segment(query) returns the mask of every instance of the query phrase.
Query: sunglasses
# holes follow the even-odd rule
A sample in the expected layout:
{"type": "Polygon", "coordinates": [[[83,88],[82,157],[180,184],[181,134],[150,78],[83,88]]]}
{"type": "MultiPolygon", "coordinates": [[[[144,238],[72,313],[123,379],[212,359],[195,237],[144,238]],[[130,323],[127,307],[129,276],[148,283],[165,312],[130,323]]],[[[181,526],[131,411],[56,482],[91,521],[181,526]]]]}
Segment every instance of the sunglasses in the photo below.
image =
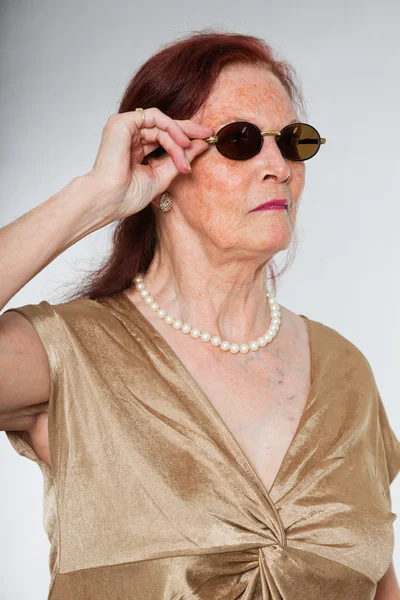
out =
{"type": "Polygon", "coordinates": [[[246,160],[252,158],[260,152],[266,135],[275,135],[277,145],[285,158],[295,161],[305,161],[316,155],[321,145],[325,143],[326,139],[321,137],[318,131],[311,125],[298,122],[287,125],[279,132],[267,130],[263,131],[257,126],[244,120],[225,125],[219,130],[216,136],[212,136],[204,139],[210,144],[215,144],[217,149],[223,156],[235,160],[246,160]]]}

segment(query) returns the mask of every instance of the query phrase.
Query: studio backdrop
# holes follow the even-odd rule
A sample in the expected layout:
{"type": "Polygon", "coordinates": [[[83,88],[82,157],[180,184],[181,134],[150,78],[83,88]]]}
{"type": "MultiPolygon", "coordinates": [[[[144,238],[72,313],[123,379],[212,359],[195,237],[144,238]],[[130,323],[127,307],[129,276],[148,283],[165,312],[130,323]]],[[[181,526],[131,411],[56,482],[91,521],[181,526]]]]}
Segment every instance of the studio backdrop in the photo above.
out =
{"type": "MultiPolygon", "coordinates": [[[[205,0],[201,3],[108,1],[89,3],[55,0],[3,0],[0,6],[0,132],[0,224],[1,228],[52,196],[74,178],[91,170],[107,118],[116,111],[126,84],[141,64],[164,44],[188,32],[208,27],[259,36],[270,44],[281,59],[287,59],[297,71],[305,98],[309,120],[328,141],[306,168],[306,183],[297,223],[298,245],[294,262],[278,283],[277,300],[283,305],[337,330],[362,351],[370,363],[393,430],[400,438],[400,303],[399,243],[400,203],[400,123],[399,114],[400,78],[399,5],[392,1],[338,0],[333,3],[311,0],[300,5],[293,0],[282,3],[253,0],[226,4],[205,0]]],[[[49,585],[49,544],[43,526],[43,478],[37,465],[16,454],[3,431],[0,435],[1,466],[0,523],[0,600],[44,600],[49,585]]],[[[81,239],[37,274],[3,309],[45,301],[57,303],[70,285],[79,281],[108,254],[114,223],[81,239]]],[[[400,575],[400,521],[396,519],[394,565],[400,575]]],[[[391,486],[393,512],[400,514],[400,477],[391,486]]],[[[285,265],[286,251],[276,257],[279,267],[285,265]]]]}

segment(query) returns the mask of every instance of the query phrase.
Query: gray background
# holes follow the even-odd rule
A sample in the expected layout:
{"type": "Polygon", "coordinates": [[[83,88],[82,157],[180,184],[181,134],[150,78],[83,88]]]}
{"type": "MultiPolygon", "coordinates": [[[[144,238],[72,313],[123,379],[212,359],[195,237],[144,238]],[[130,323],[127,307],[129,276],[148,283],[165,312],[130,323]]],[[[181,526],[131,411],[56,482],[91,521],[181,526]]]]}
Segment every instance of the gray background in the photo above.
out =
{"type": "MultiPolygon", "coordinates": [[[[364,353],[371,365],[393,429],[400,439],[399,383],[400,343],[399,207],[400,139],[399,101],[400,89],[400,44],[398,34],[400,5],[394,1],[312,1],[258,2],[254,0],[224,4],[213,1],[97,2],[20,0],[3,2],[0,7],[1,130],[0,225],[5,225],[53,195],[75,177],[91,170],[107,116],[117,111],[119,98],[136,68],[164,43],[190,30],[211,26],[261,36],[294,65],[302,82],[310,121],[328,141],[317,156],[307,163],[306,183],[298,223],[300,242],[296,260],[278,287],[278,303],[336,329],[364,353]]],[[[37,465],[15,453],[4,433],[0,433],[0,596],[1,600],[42,600],[47,597],[49,545],[42,524],[42,475],[37,465]]],[[[84,238],[57,258],[21,290],[4,309],[43,300],[56,303],[63,290],[63,285],[80,276],[80,269],[96,265],[106,250],[111,230],[109,226],[84,238]]],[[[396,519],[394,564],[400,577],[400,519],[396,519]]],[[[400,514],[400,475],[391,486],[393,511],[400,514]]],[[[284,252],[277,259],[283,265],[284,252]]]]}

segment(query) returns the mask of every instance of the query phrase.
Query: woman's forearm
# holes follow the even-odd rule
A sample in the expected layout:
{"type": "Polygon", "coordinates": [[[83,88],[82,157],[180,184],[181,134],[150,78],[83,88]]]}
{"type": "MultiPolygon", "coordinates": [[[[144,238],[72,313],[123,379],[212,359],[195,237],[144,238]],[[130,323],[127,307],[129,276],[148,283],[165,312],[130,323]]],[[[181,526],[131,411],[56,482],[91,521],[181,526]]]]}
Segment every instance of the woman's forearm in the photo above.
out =
{"type": "Polygon", "coordinates": [[[9,300],[44,268],[69,247],[90,233],[116,220],[108,212],[105,203],[92,185],[88,176],[79,176],[49,199],[0,229],[0,312],[9,300]]]}

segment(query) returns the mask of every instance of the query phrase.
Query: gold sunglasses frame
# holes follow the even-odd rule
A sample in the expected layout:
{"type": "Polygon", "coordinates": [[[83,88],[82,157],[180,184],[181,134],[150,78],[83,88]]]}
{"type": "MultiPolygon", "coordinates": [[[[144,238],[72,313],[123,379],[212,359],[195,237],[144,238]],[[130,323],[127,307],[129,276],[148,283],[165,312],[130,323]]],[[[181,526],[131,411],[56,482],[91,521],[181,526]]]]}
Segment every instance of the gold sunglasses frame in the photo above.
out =
{"type": "MultiPolygon", "coordinates": [[[[278,132],[270,130],[260,130],[262,136],[271,136],[280,137],[282,132],[278,132]]],[[[218,142],[218,134],[215,136],[211,136],[207,138],[203,140],[210,144],[214,144],[218,142]]],[[[282,131],[287,127],[297,125],[299,124],[304,125],[308,125],[314,129],[316,129],[307,123],[298,122],[296,123],[292,123],[283,128],[282,131]]],[[[326,144],[326,138],[320,137],[320,144],[326,144]]],[[[220,129],[223,129],[228,126],[238,122],[238,121],[227,124],[220,129]]],[[[249,122],[243,121],[239,122],[248,123],[256,127],[257,126],[249,122]]]]}

